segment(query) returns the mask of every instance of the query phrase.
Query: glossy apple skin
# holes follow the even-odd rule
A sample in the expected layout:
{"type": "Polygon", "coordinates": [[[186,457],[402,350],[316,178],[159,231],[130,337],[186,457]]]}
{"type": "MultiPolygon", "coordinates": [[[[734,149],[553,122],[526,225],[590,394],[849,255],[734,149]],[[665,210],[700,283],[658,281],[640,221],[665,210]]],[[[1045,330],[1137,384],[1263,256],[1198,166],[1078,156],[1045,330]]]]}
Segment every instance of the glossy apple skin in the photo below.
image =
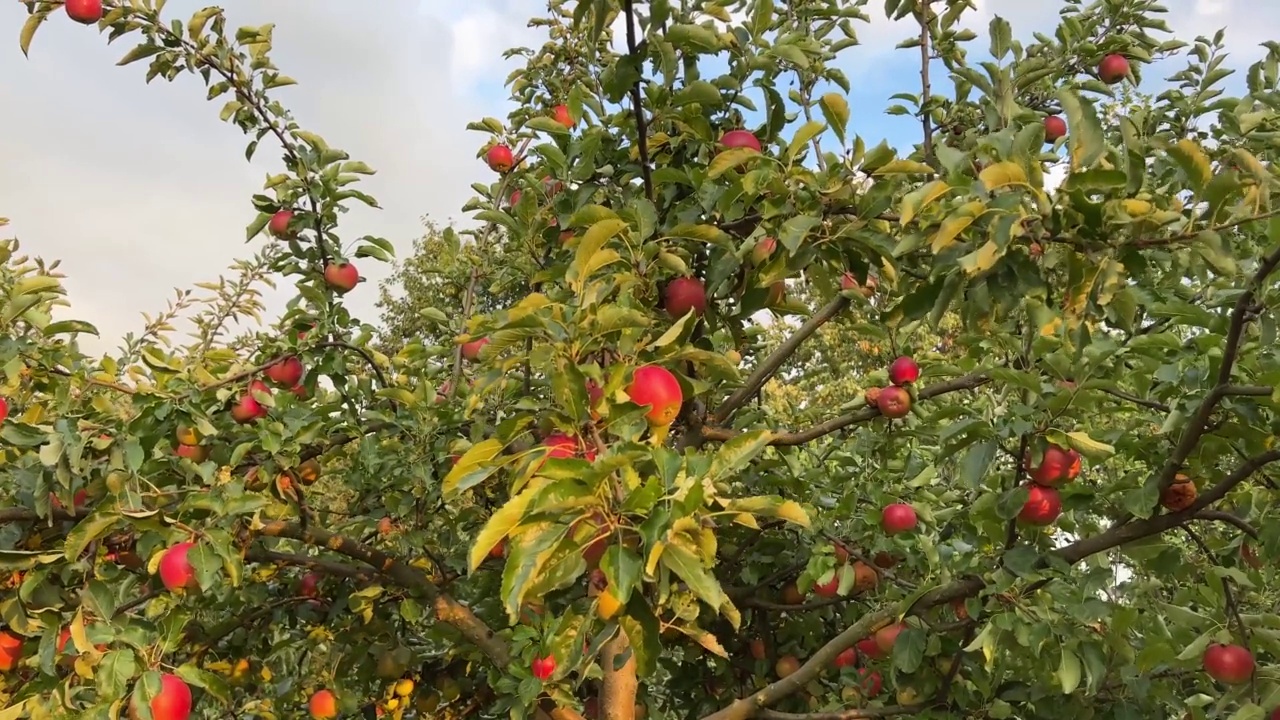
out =
{"type": "Polygon", "coordinates": [[[676,318],[682,317],[692,310],[695,315],[700,317],[704,315],[707,307],[707,298],[705,288],[702,282],[695,278],[682,278],[673,279],[667,286],[664,292],[664,308],[669,315],[676,318]]]}
{"type": "Polygon", "coordinates": [[[727,132],[721,137],[721,145],[726,148],[736,148],[743,147],[750,148],[758,152],[762,149],[759,139],[752,133],[745,130],[738,129],[727,132]]]}
{"type": "Polygon", "coordinates": [[[874,635],[874,639],[877,646],[883,653],[887,654],[891,652],[899,635],[906,629],[906,625],[902,623],[893,623],[877,631],[874,635]]]}
{"type": "Polygon", "coordinates": [[[289,210],[280,210],[273,214],[268,223],[268,232],[273,236],[277,238],[285,238],[290,236],[289,226],[294,216],[293,212],[289,210]]]}
{"type": "Polygon", "coordinates": [[[164,586],[170,591],[197,587],[194,570],[188,558],[189,552],[195,543],[185,542],[170,547],[163,555],[159,564],[158,573],[164,586]]]}
{"type": "Polygon", "coordinates": [[[1025,523],[1035,526],[1047,526],[1053,523],[1061,513],[1062,506],[1060,494],[1056,489],[1042,486],[1037,484],[1033,484],[1028,487],[1029,493],[1028,498],[1018,515],[1018,519],[1025,523]]]}
{"type": "Polygon", "coordinates": [[[1239,645],[1230,645],[1214,644],[1207,649],[1203,657],[1203,666],[1206,672],[1217,681],[1230,685],[1237,685],[1247,683],[1253,675],[1255,667],[1255,661],[1251,651],[1239,645]]]}
{"type": "Polygon", "coordinates": [[[68,15],[73,21],[87,25],[97,23],[104,15],[102,0],[66,0],[65,8],[68,15]]]}
{"type": "Polygon", "coordinates": [[[330,690],[324,689],[315,692],[311,697],[308,703],[308,709],[310,716],[316,720],[325,720],[337,717],[337,700],[335,695],[330,690]]]}
{"type": "Polygon", "coordinates": [[[916,382],[920,376],[920,366],[911,358],[906,356],[902,356],[895,359],[891,364],[888,371],[890,380],[894,385],[901,386],[916,382]]]}
{"type": "MultiPolygon", "coordinates": [[[[186,720],[190,717],[193,703],[191,691],[184,681],[172,674],[165,673],[161,675],[161,688],[151,700],[149,704],[153,720],[186,720]]],[[[141,717],[131,701],[130,710],[130,718],[141,717]]]]}
{"type": "Polygon", "coordinates": [[[911,399],[907,390],[897,386],[882,388],[877,398],[877,406],[882,415],[891,419],[896,419],[904,417],[911,411],[911,399]]]}
{"type": "Polygon", "coordinates": [[[272,382],[285,387],[292,387],[297,385],[301,380],[304,373],[304,368],[300,360],[296,356],[283,359],[267,368],[264,373],[272,382]]]}
{"type": "Polygon", "coordinates": [[[839,573],[833,573],[832,577],[827,582],[820,584],[815,584],[813,587],[814,593],[821,597],[828,598],[837,595],[839,584],[839,573]]]}
{"type": "Polygon", "coordinates": [[[1058,116],[1049,116],[1044,119],[1045,138],[1047,143],[1052,143],[1067,135],[1067,126],[1064,120],[1058,116]]]}
{"type": "Polygon", "coordinates": [[[462,345],[462,354],[465,359],[471,362],[479,361],[481,350],[491,341],[487,338],[480,338],[462,345]]]}
{"type": "Polygon", "coordinates": [[[916,528],[918,521],[917,515],[913,507],[904,503],[895,503],[885,507],[882,512],[882,528],[888,534],[892,535],[910,531],[916,528]]]}
{"type": "Polygon", "coordinates": [[[335,262],[326,266],[324,273],[324,282],[340,294],[344,294],[353,289],[359,283],[359,274],[354,264],[343,262],[335,262]]]}
{"type": "Polygon", "coordinates": [[[636,405],[649,405],[649,412],[644,414],[650,425],[659,426],[671,425],[680,413],[680,407],[684,402],[684,392],[680,388],[680,382],[670,371],[659,365],[647,365],[636,369],[626,393],[636,405]]]}
{"type": "Polygon", "coordinates": [[[1116,54],[1112,54],[1105,57],[1100,64],[1098,72],[1100,78],[1104,83],[1113,84],[1120,82],[1128,75],[1130,67],[1128,59],[1122,55],[1116,54]]]}
{"type": "Polygon", "coordinates": [[[485,159],[488,166],[496,172],[506,172],[510,170],[514,163],[514,157],[510,147],[506,145],[500,144],[491,147],[486,153],[485,159]]]}

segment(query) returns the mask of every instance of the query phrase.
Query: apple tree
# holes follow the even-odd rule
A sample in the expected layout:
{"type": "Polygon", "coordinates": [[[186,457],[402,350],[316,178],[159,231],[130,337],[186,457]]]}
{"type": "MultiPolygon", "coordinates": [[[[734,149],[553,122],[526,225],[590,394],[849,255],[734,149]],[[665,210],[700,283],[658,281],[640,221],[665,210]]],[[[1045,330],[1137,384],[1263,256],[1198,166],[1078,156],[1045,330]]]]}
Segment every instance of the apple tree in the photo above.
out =
{"type": "Polygon", "coordinates": [[[1236,78],[1220,35],[1176,40],[1151,0],[1064,3],[1055,33],[1020,34],[997,16],[978,38],[967,1],[553,0],[534,22],[549,37],[509,79],[515,111],[471,123],[494,178],[467,206],[477,226],[439,234],[440,260],[401,267],[418,327],[392,312],[383,328],[351,316],[343,297],[369,291],[355,265],[392,260],[393,243],[347,229],[345,208],[377,201],[357,188],[373,169],[301,126],[278,99],[294,81],[271,62],[272,26],[234,28],[219,7],[172,20],[159,0],[25,0],[24,53],[43,22],[79,22],[131,44],[120,64],[145,66],[147,80],[195,74],[255,152],[279,152],[280,167],[246,209],[247,236],[262,248],[233,278],[182,294],[116,355],[89,357],[76,339],[96,330],[66,316],[58,267],[5,242],[0,264],[0,560],[8,574],[0,604],[0,718],[447,717],[840,720],[856,718],[1274,718],[1280,702],[1276,500],[1280,212],[1272,209],[1280,45],[1236,78]],[[898,50],[919,60],[919,80],[887,108],[915,138],[897,147],[856,135],[845,67],[859,67],[858,35],[873,17],[911,31],[898,50]],[[231,338],[229,320],[261,315],[257,283],[290,281],[297,295],[266,329],[231,338]],[[800,406],[752,402],[770,381],[802,387],[800,406]],[[1179,68],[1150,102],[1130,93],[1162,65],[1179,68]],[[176,339],[173,327],[195,312],[195,339],[176,339]]]}

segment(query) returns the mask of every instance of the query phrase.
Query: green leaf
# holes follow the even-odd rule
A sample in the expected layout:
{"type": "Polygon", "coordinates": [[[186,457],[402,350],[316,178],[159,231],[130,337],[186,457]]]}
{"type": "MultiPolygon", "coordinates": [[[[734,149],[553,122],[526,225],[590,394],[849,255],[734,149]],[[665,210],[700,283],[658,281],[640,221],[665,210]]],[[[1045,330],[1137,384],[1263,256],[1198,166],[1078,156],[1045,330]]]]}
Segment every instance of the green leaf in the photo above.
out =
{"type": "Polygon", "coordinates": [[[666,546],[661,557],[661,563],[686,583],[693,594],[713,609],[718,611],[729,602],[719,582],[702,563],[697,554],[680,543],[673,541],[666,546]]]}
{"type": "Polygon", "coordinates": [[[933,174],[933,168],[927,164],[915,161],[903,159],[896,159],[888,162],[876,168],[872,174],[876,176],[899,174],[933,174]]]}
{"type": "Polygon", "coordinates": [[[525,127],[538,131],[558,135],[569,135],[571,131],[568,127],[549,117],[543,116],[535,116],[528,119],[525,123],[525,127]]]}
{"type": "Polygon", "coordinates": [[[106,535],[121,519],[120,515],[111,508],[96,510],[77,522],[74,528],[68,533],[64,546],[64,554],[68,561],[75,562],[83,553],[90,543],[106,535]]]}
{"type": "Polygon", "coordinates": [[[761,157],[761,153],[753,148],[743,147],[724,149],[718,153],[709,165],[707,172],[708,179],[715,179],[727,172],[744,164],[754,158],[761,157]]]}
{"type": "Polygon", "coordinates": [[[1220,234],[1209,229],[1198,234],[1193,242],[1193,248],[1214,270],[1223,275],[1236,275],[1239,269],[1234,256],[1226,246],[1224,240],[1220,234]]]}
{"type": "Polygon", "coordinates": [[[812,229],[821,225],[822,221],[820,217],[808,215],[799,215],[788,218],[783,224],[778,238],[780,243],[792,254],[796,253],[804,242],[812,229]]]}
{"type": "Polygon", "coordinates": [[[496,467],[491,466],[491,461],[503,450],[504,444],[495,438],[489,438],[470,447],[456,463],[442,482],[442,494],[447,499],[454,498],[460,493],[484,480],[496,467]]]}
{"type": "Polygon", "coordinates": [[[893,646],[892,657],[894,666],[903,673],[913,673],[921,667],[927,647],[927,637],[922,629],[914,627],[907,627],[898,636],[893,646]]]}
{"type": "Polygon", "coordinates": [[[1061,659],[1057,674],[1063,694],[1070,695],[1078,688],[1081,678],[1081,662],[1075,653],[1064,645],[1061,649],[1061,659]]]}
{"type": "Polygon", "coordinates": [[[1073,171],[1091,168],[1102,158],[1106,151],[1106,143],[1104,134],[1094,106],[1090,101],[1080,96],[1072,89],[1064,88],[1057,93],[1060,102],[1068,117],[1069,137],[1068,147],[1071,159],[1071,167],[1073,171]]]}
{"type": "Polygon", "coordinates": [[[811,140],[821,134],[826,128],[825,124],[816,120],[806,122],[796,133],[788,146],[787,153],[787,159],[794,159],[804,148],[811,140]]]}
{"type": "Polygon", "coordinates": [[[22,31],[18,33],[18,47],[22,50],[22,54],[25,58],[31,50],[31,41],[36,37],[36,32],[49,16],[48,11],[37,11],[27,16],[26,22],[22,23],[22,31]]]}
{"type": "Polygon", "coordinates": [[[659,621],[652,611],[643,595],[636,593],[626,608],[626,615],[618,619],[618,624],[626,633],[635,655],[637,674],[642,679],[650,676],[656,671],[662,651],[662,645],[660,637],[661,627],[659,621]]]}
{"type": "Polygon", "coordinates": [[[139,45],[133,48],[124,55],[116,64],[118,66],[124,66],[145,58],[151,57],[158,54],[165,49],[161,46],[152,44],[148,42],[139,45]]]}
{"type": "Polygon", "coordinates": [[[137,676],[141,668],[132,649],[119,649],[105,653],[96,669],[94,676],[99,692],[106,697],[118,697],[123,696],[133,678],[137,676]]]}
{"type": "Polygon", "coordinates": [[[632,593],[640,581],[643,568],[641,558],[633,551],[618,543],[614,543],[607,548],[600,562],[600,566],[605,575],[611,593],[624,605],[630,601],[632,593]]]}
{"type": "Polygon", "coordinates": [[[969,446],[965,451],[960,463],[960,479],[967,488],[976,488],[982,485],[988,470],[996,455],[998,444],[995,440],[984,440],[969,446]]]}
{"type": "Polygon", "coordinates": [[[700,80],[690,83],[672,97],[671,106],[678,107],[689,104],[698,104],[710,107],[717,107],[723,104],[724,100],[718,88],[709,82],[700,80]]]}
{"type": "Polygon", "coordinates": [[[474,572],[488,555],[491,550],[520,524],[531,502],[537,497],[539,492],[552,481],[539,478],[535,478],[521,493],[509,500],[490,516],[478,535],[470,550],[468,561],[469,572],[474,572]]]}
{"type": "Polygon", "coordinates": [[[713,29],[701,25],[685,24],[675,24],[667,29],[665,35],[666,40],[675,46],[692,54],[717,52],[723,48],[719,36],[713,29]]]}
{"type": "Polygon", "coordinates": [[[819,106],[826,121],[842,144],[845,142],[848,123],[850,116],[850,110],[846,97],[833,92],[824,94],[819,101],[819,106]]]}
{"type": "Polygon", "coordinates": [[[752,35],[756,38],[762,37],[767,30],[771,27],[775,11],[775,6],[773,0],[754,0],[754,5],[751,18],[751,27],[752,35]]]}
{"type": "Polygon", "coordinates": [[[758,430],[738,434],[723,444],[714,456],[706,476],[706,481],[712,483],[720,482],[730,478],[744,468],[766,448],[774,436],[768,430],[758,430]]]}
{"type": "Polygon", "coordinates": [[[1168,152],[1181,169],[1187,178],[1189,186],[1197,196],[1201,196],[1213,177],[1213,172],[1210,160],[1198,144],[1190,138],[1184,138],[1171,147],[1168,152]]]}
{"type": "Polygon", "coordinates": [[[1115,448],[1108,444],[1092,439],[1086,432],[1065,432],[1065,437],[1069,445],[1090,460],[1100,461],[1108,459],[1115,454],[1115,448]]]}

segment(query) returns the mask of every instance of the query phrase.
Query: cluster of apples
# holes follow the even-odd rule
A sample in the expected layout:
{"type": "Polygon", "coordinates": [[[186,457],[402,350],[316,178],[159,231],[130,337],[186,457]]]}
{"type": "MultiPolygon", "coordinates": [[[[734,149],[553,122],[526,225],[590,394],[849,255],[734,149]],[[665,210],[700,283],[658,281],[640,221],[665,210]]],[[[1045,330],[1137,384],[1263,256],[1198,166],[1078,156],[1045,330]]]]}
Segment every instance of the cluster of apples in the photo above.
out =
{"type": "MultiPolygon", "coordinates": [[[[327,263],[323,271],[323,278],[326,284],[336,293],[343,295],[352,290],[361,280],[359,273],[355,265],[349,262],[340,260],[334,260],[327,263]]],[[[268,222],[267,229],[272,236],[278,239],[289,239],[296,235],[294,224],[295,212],[289,209],[281,209],[274,213],[268,222]]]]}
{"type": "Polygon", "coordinates": [[[1031,481],[1028,485],[1028,497],[1018,515],[1018,519],[1027,524],[1041,527],[1051,525],[1061,515],[1062,503],[1057,486],[1075,481],[1081,471],[1081,456],[1076,450],[1063,448],[1050,443],[1046,448],[1040,463],[1034,466],[1029,455],[1023,461],[1031,481]]]}
{"type": "MultiPolygon", "coordinates": [[[[516,164],[516,159],[510,146],[504,143],[497,143],[490,146],[484,153],[485,162],[491,170],[500,173],[508,173],[516,164]]],[[[567,105],[561,104],[554,107],[551,112],[552,119],[564,126],[570,128],[574,127],[576,123],[567,105]]],[[[518,199],[513,199],[512,204],[518,203],[518,199]]]]}
{"type": "MultiPolygon", "coordinates": [[[[1130,75],[1130,61],[1122,54],[1110,54],[1105,56],[1099,65],[1097,72],[1099,79],[1109,85],[1114,85],[1130,75]]],[[[1060,115],[1049,115],[1044,120],[1045,142],[1051,144],[1067,135],[1067,126],[1065,121],[1060,115]]]]}
{"type": "Polygon", "coordinates": [[[892,419],[904,418],[910,412],[912,405],[912,397],[907,387],[916,382],[920,376],[920,368],[917,362],[909,356],[902,356],[895,359],[887,369],[891,385],[885,388],[873,387],[867,389],[864,394],[864,400],[868,406],[877,408],[883,416],[892,419]]]}
{"type": "MultiPolygon", "coordinates": [[[[887,625],[838,654],[832,664],[838,670],[846,668],[856,668],[858,686],[863,697],[870,699],[879,695],[883,687],[882,675],[877,671],[869,667],[859,667],[860,661],[864,658],[868,661],[882,660],[890,655],[898,637],[907,626],[902,622],[887,625]]],[[[787,654],[780,657],[775,664],[775,671],[780,679],[788,677],[800,668],[801,662],[793,655],[787,654]]],[[[751,641],[750,648],[752,656],[757,659],[764,659],[766,655],[764,643],[759,637],[751,641]]]]}
{"type": "MultiPolygon", "coordinates": [[[[244,424],[253,423],[267,416],[270,411],[254,394],[272,395],[271,387],[264,381],[256,379],[249,382],[244,393],[231,405],[230,412],[232,417],[237,423],[244,424]]],[[[305,398],[307,393],[306,388],[301,382],[306,371],[300,359],[295,356],[290,356],[281,359],[264,370],[264,375],[271,383],[290,390],[296,397],[305,398]]]]}

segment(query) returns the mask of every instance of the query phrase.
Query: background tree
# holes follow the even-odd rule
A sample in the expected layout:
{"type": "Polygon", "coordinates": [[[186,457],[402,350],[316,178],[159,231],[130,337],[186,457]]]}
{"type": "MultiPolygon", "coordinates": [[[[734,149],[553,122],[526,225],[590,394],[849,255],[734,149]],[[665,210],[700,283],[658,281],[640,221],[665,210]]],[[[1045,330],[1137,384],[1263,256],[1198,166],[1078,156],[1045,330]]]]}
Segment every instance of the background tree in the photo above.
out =
{"type": "Polygon", "coordinates": [[[1226,96],[1220,39],[1172,40],[1149,0],[1064,5],[1058,32],[1021,39],[997,17],[982,42],[962,25],[969,3],[888,0],[883,13],[918,25],[902,49],[921,58],[921,84],[888,109],[919,126],[919,143],[901,150],[853,136],[838,55],[853,50],[866,3],[552,1],[539,23],[551,38],[510,81],[516,112],[471,126],[490,136],[479,153],[499,174],[467,207],[481,223],[463,243],[441,236],[451,293],[416,298],[417,315],[447,321],[383,352],[372,346],[379,329],[348,314],[342,296],[364,290],[352,261],[391,260],[390,242],[351,235],[337,222],[370,168],[298,125],[273,94],[293,82],[270,62],[271,26],[231,30],[217,7],[174,21],[148,2],[30,1],[23,50],[44,21],[73,19],[138,41],[121,62],[148,62],[147,78],[199,74],[256,151],[263,140],[280,146],[283,168],[256,197],[248,237],[268,236],[254,276],[292,282],[298,293],[274,328],[230,340],[226,322],[259,310],[239,282],[218,283],[195,344],[164,343],[170,321],[152,322],[118,357],[90,358],[76,348],[85,323],[51,320],[63,292],[54,265],[0,251],[2,505],[0,561],[13,573],[0,604],[4,717],[202,717],[469,716],[827,720],[890,716],[998,718],[1263,718],[1280,704],[1274,558],[1280,549],[1273,481],[1280,359],[1274,351],[1280,224],[1272,207],[1278,49],[1249,70],[1241,97],[1226,96]],[[1098,100],[1182,51],[1188,63],[1167,91],[1101,121],[1098,100]],[[747,405],[774,378],[810,391],[802,401],[747,405]],[[837,318],[877,344],[848,355],[837,318]],[[1067,162],[1057,191],[1045,188],[1046,168],[1067,162]]]}

